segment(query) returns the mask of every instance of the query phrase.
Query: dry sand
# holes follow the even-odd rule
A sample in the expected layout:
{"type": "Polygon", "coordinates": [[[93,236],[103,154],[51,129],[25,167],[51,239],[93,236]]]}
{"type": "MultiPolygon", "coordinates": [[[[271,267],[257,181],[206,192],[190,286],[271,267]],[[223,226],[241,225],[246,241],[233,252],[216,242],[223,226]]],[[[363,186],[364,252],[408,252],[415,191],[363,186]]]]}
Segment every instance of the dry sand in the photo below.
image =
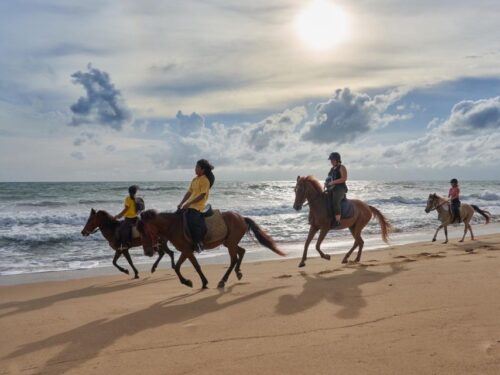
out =
{"type": "Polygon", "coordinates": [[[195,285],[193,289],[180,285],[172,270],[161,270],[137,281],[121,275],[0,287],[0,374],[70,373],[143,374],[256,374],[500,374],[500,235],[492,235],[460,244],[454,240],[448,245],[425,243],[407,245],[365,253],[362,264],[342,266],[338,255],[328,261],[312,257],[305,268],[297,269],[298,259],[243,264],[244,277],[240,282],[232,275],[224,291],[214,289],[224,270],[223,266],[203,266],[212,289],[199,291],[200,282],[192,267],[183,268],[184,275],[192,279],[195,285]]]}

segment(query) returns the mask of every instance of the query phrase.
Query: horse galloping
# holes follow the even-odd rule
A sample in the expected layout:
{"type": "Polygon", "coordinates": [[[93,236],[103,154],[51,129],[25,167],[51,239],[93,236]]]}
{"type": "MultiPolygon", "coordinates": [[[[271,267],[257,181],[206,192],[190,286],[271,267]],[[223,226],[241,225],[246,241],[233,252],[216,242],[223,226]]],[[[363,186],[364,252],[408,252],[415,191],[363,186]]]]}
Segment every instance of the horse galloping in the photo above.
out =
{"type": "MultiPolygon", "coordinates": [[[[454,219],[450,212],[449,200],[434,193],[429,195],[426,207],[424,212],[428,213],[434,210],[438,211],[438,218],[441,222],[436,231],[433,237],[432,242],[436,241],[437,235],[440,229],[444,227],[445,239],[444,244],[448,243],[448,235],[447,226],[451,224],[454,219]]],[[[459,242],[463,242],[469,229],[472,241],[475,239],[470,222],[475,212],[476,212],[483,216],[486,220],[486,224],[490,223],[491,213],[485,210],[480,209],[479,206],[462,203],[460,206],[460,218],[463,222],[465,226],[463,236],[459,242]]]]}
{"type": "MultiPolygon", "coordinates": [[[[134,277],[135,279],[139,278],[138,272],[133,263],[128,249],[123,250],[117,247],[116,240],[116,232],[120,224],[118,220],[114,219],[112,215],[103,210],[96,211],[92,208],[89,217],[81,233],[82,235],[86,237],[100,230],[104,237],[108,242],[110,247],[115,251],[115,255],[113,259],[113,265],[125,274],[129,274],[128,269],[122,267],[117,264],[117,261],[120,257],[123,254],[134,272],[134,277]]],[[[156,248],[159,255],[152,267],[151,272],[154,273],[160,261],[166,252],[170,256],[172,269],[175,265],[173,251],[169,249],[167,243],[165,242],[156,248]]],[[[132,241],[131,247],[137,247],[142,245],[141,238],[134,238],[132,241]]],[[[152,248],[150,252],[145,251],[145,255],[152,256],[154,253],[152,248]]]]}
{"type": "MultiPolygon", "coordinates": [[[[327,195],[323,190],[318,180],[311,176],[304,177],[298,176],[295,191],[295,201],[293,206],[298,212],[307,200],[310,209],[309,214],[309,219],[310,229],[305,243],[303,255],[298,267],[304,267],[307,257],[307,253],[309,245],[317,232],[321,231],[316,244],[316,248],[322,259],[330,260],[330,255],[323,253],[320,248],[322,242],[328,233],[332,228],[331,218],[328,213],[327,202],[327,195]]],[[[358,246],[358,252],[355,261],[360,262],[364,241],[361,236],[361,232],[371,219],[375,216],[378,220],[382,231],[381,233],[383,241],[387,243],[391,226],[384,215],[376,208],[358,200],[353,199],[349,201],[354,205],[354,215],[350,218],[340,220],[340,227],[334,229],[342,229],[349,228],[354,239],[354,243],[352,247],[343,258],[342,263],[347,263],[350,255],[358,246]]]]}
{"type": "MultiPolygon", "coordinates": [[[[189,259],[201,279],[203,289],[207,288],[208,281],[203,273],[199,264],[193,252],[192,242],[187,238],[184,232],[183,221],[183,216],[181,212],[169,213],[159,213],[154,210],[148,210],[141,213],[141,218],[138,224],[138,229],[141,235],[143,244],[145,251],[150,251],[158,246],[157,238],[162,238],[166,241],[170,241],[181,254],[175,266],[175,271],[181,283],[189,287],[193,286],[191,280],[185,279],[180,272],[181,266],[186,259],[189,259]]],[[[230,266],[221,279],[218,284],[218,288],[223,288],[233,268],[239,281],[242,277],[241,268],[241,264],[246,250],[239,245],[240,241],[247,232],[252,231],[255,237],[259,243],[281,256],[286,256],[277,246],[272,238],[251,219],[231,211],[226,211],[221,214],[227,228],[227,234],[225,238],[219,241],[210,243],[204,243],[204,249],[212,249],[222,244],[227,247],[230,257],[230,266]]]]}

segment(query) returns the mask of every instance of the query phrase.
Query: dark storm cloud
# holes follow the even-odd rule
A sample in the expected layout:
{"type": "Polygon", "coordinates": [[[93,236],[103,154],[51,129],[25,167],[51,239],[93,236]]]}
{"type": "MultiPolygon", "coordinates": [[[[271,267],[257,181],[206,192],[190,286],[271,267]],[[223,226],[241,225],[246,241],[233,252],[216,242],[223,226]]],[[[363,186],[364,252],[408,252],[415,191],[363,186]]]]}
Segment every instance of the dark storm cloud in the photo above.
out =
{"type": "Polygon", "coordinates": [[[86,96],[79,98],[77,102],[70,107],[73,117],[69,125],[74,126],[85,124],[97,124],[119,130],[132,118],[131,114],[124,102],[120,92],[111,82],[110,76],[106,72],[93,68],[89,63],[87,72],[78,71],[71,76],[75,84],[81,84],[84,88],[86,92],[86,96]]]}

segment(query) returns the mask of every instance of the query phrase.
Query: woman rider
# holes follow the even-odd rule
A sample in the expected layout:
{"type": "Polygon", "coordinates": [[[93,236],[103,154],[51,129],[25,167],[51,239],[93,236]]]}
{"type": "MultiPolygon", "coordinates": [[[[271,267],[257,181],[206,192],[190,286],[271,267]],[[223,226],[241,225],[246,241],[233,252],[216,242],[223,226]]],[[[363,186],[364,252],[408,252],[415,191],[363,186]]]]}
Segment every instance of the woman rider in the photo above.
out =
{"type": "Polygon", "coordinates": [[[206,159],[200,159],[196,164],[195,170],[196,176],[192,181],[188,190],[180,203],[177,207],[179,209],[187,209],[187,221],[189,229],[194,245],[194,250],[200,252],[203,250],[202,243],[207,230],[202,212],[204,209],[209,196],[209,190],[213,185],[215,178],[212,171],[214,168],[206,159]]]}
{"type": "Polygon", "coordinates": [[[117,215],[113,219],[117,220],[124,216],[125,218],[119,229],[118,234],[119,235],[118,242],[118,248],[124,249],[127,248],[127,249],[131,247],[132,237],[132,227],[137,224],[137,210],[135,201],[135,197],[138,190],[138,185],[133,185],[128,188],[129,195],[125,198],[123,210],[117,215]]]}
{"type": "Polygon", "coordinates": [[[454,178],[450,180],[451,187],[449,190],[448,198],[450,199],[451,205],[452,215],[453,213],[452,223],[456,221],[459,223],[461,222],[460,211],[460,207],[461,203],[459,198],[460,194],[460,189],[458,185],[458,179],[454,178]]]}
{"type": "Polygon", "coordinates": [[[336,152],[332,152],[329,157],[332,167],[325,182],[325,187],[327,190],[329,199],[331,204],[329,205],[331,210],[332,216],[334,217],[333,226],[334,227],[340,226],[341,212],[341,200],[344,199],[348,189],[346,184],[347,176],[347,171],[345,167],[341,162],[341,158],[340,154],[336,152]]]}

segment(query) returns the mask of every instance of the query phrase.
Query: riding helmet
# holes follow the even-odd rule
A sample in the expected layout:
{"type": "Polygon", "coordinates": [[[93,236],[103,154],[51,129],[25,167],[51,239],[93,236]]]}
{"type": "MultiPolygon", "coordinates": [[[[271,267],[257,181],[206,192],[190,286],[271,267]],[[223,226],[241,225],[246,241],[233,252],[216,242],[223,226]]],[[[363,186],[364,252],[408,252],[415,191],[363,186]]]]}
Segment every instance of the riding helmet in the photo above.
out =
{"type": "Polygon", "coordinates": [[[458,180],[455,178],[454,178],[450,180],[450,183],[452,184],[456,183],[454,184],[458,184],[458,180]]]}
{"type": "Polygon", "coordinates": [[[339,162],[340,164],[341,160],[341,155],[337,152],[332,152],[329,156],[328,160],[335,160],[339,162]]]}

